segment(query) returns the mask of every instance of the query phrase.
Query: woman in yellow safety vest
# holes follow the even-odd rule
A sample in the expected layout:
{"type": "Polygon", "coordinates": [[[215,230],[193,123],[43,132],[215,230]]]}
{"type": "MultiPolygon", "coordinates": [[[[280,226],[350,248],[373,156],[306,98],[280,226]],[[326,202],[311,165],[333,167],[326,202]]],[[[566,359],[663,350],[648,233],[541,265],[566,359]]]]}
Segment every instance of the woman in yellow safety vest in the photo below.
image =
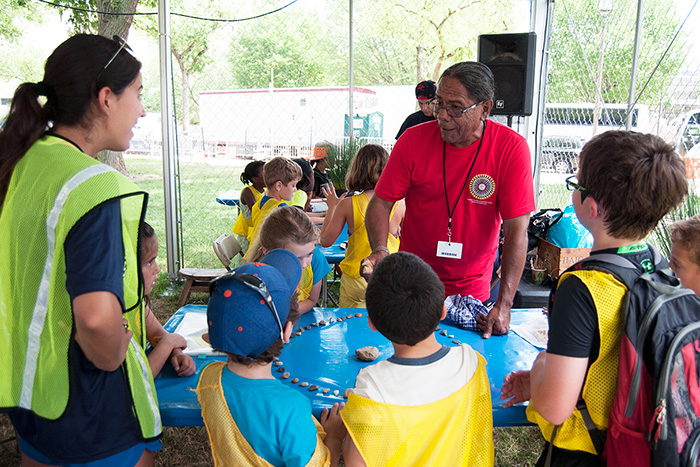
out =
{"type": "Polygon", "coordinates": [[[129,146],[135,123],[146,114],[139,98],[142,88],[141,65],[123,39],[81,34],[68,38],[47,58],[43,80],[37,83],[22,83],[16,90],[7,119],[0,133],[0,290],[0,352],[9,364],[0,365],[0,409],[7,411],[18,434],[23,465],[153,465],[154,452],[160,449],[161,424],[153,381],[144,350],[145,340],[138,235],[148,195],[119,173],[94,159],[101,150],[125,151],[129,146]]]}

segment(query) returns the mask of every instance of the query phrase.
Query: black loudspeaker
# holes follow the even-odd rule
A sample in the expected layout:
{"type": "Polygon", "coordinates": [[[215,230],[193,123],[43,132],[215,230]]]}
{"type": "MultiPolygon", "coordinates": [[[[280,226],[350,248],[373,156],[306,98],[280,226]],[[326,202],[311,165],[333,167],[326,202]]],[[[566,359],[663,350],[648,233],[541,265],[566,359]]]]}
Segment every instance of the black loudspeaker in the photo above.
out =
{"type": "Polygon", "coordinates": [[[528,116],[532,114],[535,60],[536,35],[533,31],[529,33],[480,35],[478,42],[478,61],[488,66],[493,72],[496,90],[494,104],[491,114],[496,115],[519,116],[528,116]]]}

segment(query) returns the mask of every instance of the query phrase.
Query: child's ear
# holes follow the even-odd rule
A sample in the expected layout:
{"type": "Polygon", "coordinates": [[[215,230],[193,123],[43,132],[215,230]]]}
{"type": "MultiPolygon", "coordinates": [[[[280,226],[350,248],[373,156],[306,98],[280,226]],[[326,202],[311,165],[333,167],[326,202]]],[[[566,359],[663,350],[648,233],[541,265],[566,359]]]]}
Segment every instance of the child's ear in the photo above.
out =
{"type": "Polygon", "coordinates": [[[287,321],[284,326],[283,337],[284,337],[283,341],[285,344],[289,342],[291,334],[293,330],[293,324],[291,321],[287,321]]]}
{"type": "Polygon", "coordinates": [[[377,331],[377,328],[376,328],[368,314],[367,318],[369,327],[373,331],[377,331]]]}
{"type": "Polygon", "coordinates": [[[281,181],[277,181],[274,186],[276,191],[280,191],[282,189],[284,185],[281,181]]]}
{"type": "Polygon", "coordinates": [[[446,307],[444,303],[443,302],[443,307],[440,320],[442,321],[443,320],[446,318],[446,307]]]}

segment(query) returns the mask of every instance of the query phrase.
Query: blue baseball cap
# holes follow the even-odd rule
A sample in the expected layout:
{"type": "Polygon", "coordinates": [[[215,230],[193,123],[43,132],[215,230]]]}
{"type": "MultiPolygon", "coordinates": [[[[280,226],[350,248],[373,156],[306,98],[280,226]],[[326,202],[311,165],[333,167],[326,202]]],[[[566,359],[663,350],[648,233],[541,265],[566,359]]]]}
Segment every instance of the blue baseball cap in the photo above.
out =
{"type": "Polygon", "coordinates": [[[267,350],[280,337],[289,313],[292,297],[300,281],[302,272],[299,260],[293,253],[283,249],[275,249],[262,257],[260,261],[243,265],[213,280],[210,285],[211,296],[207,308],[207,317],[210,343],[214,349],[242,356],[255,356],[267,350]]]}

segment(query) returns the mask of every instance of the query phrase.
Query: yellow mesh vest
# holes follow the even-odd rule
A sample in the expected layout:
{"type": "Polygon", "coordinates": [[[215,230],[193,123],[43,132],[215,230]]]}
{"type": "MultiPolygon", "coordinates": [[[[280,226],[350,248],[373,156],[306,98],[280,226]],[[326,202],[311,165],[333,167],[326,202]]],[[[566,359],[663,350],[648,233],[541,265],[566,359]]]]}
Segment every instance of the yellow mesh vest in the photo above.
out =
{"type": "MultiPolygon", "coordinates": [[[[241,433],[232,417],[224,396],[221,381],[221,376],[226,364],[222,362],[213,362],[203,370],[196,390],[202,410],[202,414],[209,437],[215,466],[237,466],[268,467],[272,465],[259,456],[241,433]]],[[[317,430],[317,437],[316,448],[307,466],[312,467],[326,467],[330,465],[330,453],[323,442],[326,434],[320,424],[313,417],[317,430]]]]}
{"type": "Polygon", "coordinates": [[[376,402],[351,393],[345,408],[341,414],[349,433],[368,467],[381,466],[493,466],[494,458],[492,432],[492,405],[484,358],[479,354],[479,365],[471,381],[458,391],[443,399],[432,403],[416,406],[402,406],[376,402]]]}
{"type": "MultiPolygon", "coordinates": [[[[248,236],[249,229],[252,227],[252,211],[244,204],[239,199],[239,208],[240,212],[235,224],[232,228],[233,233],[246,237],[248,236]]],[[[254,197],[255,202],[254,205],[258,203],[262,197],[262,193],[252,186],[248,186],[254,197]]]]}
{"type": "MultiPolygon", "coordinates": [[[[360,264],[363,259],[371,254],[371,250],[365,225],[365,215],[369,200],[368,196],[364,193],[351,197],[353,209],[353,233],[349,236],[345,257],[339,265],[343,273],[355,278],[360,277],[360,264]]],[[[390,234],[388,235],[387,246],[391,253],[398,251],[399,245],[399,239],[390,234]]],[[[393,215],[396,207],[396,203],[392,209],[390,219],[393,215]]]]}
{"type": "Polygon", "coordinates": [[[251,246],[264,219],[271,210],[286,202],[285,200],[278,200],[271,198],[266,201],[264,205],[260,207],[260,202],[256,202],[253,207],[251,217],[251,226],[248,232],[248,240],[251,246]]]}
{"type": "Polygon", "coordinates": [[[297,291],[299,292],[298,299],[299,302],[305,300],[309,297],[311,290],[313,286],[313,271],[311,265],[309,265],[302,271],[302,275],[297,291]]]}
{"type": "MultiPolygon", "coordinates": [[[[583,388],[583,396],[592,419],[598,429],[606,430],[615,390],[618,366],[620,336],[623,318],[621,308],[622,302],[627,289],[622,283],[614,279],[612,275],[597,271],[585,270],[566,273],[560,278],[559,284],[571,275],[578,277],[587,287],[592,297],[597,310],[599,331],[601,338],[601,345],[598,358],[590,366],[583,388]]],[[[579,411],[575,409],[573,413],[560,427],[553,445],[563,449],[583,451],[595,454],[595,450],[579,411]]],[[[545,439],[550,442],[554,426],[539,415],[533,407],[529,406],[526,411],[528,420],[539,425],[545,439]]]]}

